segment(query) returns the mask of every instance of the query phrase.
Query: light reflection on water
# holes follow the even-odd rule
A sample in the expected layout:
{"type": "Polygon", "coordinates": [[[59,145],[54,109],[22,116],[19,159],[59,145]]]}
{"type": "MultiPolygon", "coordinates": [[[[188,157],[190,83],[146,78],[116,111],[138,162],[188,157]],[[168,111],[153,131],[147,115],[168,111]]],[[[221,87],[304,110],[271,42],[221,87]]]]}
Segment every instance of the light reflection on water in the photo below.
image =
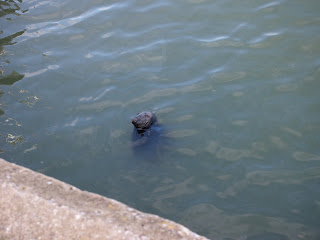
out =
{"type": "Polygon", "coordinates": [[[157,214],[179,222],[199,233],[213,239],[319,239],[320,194],[319,189],[320,164],[319,63],[319,4],[315,0],[306,2],[294,1],[219,1],[191,0],[187,1],[143,2],[125,1],[121,3],[79,2],[57,2],[35,1],[6,5],[11,11],[2,10],[0,21],[1,76],[0,83],[0,157],[65,181],[83,189],[117,199],[141,210],[157,214]],[[131,118],[144,109],[156,112],[161,133],[152,139],[147,148],[137,151],[133,142],[131,118]]]}

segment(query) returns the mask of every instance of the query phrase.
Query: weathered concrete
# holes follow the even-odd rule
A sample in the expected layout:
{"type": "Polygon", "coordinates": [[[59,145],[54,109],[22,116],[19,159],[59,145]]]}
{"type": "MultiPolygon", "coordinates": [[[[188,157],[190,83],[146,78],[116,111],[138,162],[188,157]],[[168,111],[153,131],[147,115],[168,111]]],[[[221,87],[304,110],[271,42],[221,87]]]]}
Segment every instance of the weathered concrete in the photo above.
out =
{"type": "Polygon", "coordinates": [[[117,201],[95,194],[80,190],[70,185],[17,165],[5,161],[0,158],[0,240],[9,239],[64,239],[108,239],[116,240],[128,239],[132,240],[139,239],[146,240],[150,239],[161,240],[172,240],[207,239],[192,232],[185,227],[176,223],[162,218],[155,215],[143,213],[117,201]]]}

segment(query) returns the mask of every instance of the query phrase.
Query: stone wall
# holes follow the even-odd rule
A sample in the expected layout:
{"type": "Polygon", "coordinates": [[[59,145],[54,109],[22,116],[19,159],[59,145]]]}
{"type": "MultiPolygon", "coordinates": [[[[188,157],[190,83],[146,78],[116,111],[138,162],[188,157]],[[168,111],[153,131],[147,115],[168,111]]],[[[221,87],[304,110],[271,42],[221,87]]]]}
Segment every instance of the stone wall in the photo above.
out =
{"type": "Polygon", "coordinates": [[[9,163],[0,158],[0,240],[9,239],[64,239],[75,239],[79,240],[84,239],[108,239],[113,240],[128,239],[133,240],[137,239],[146,240],[152,239],[157,240],[172,240],[207,239],[192,232],[185,227],[169,220],[151,214],[143,213],[117,201],[95,194],[80,190],[70,185],[60,181],[17,165],[9,163]]]}

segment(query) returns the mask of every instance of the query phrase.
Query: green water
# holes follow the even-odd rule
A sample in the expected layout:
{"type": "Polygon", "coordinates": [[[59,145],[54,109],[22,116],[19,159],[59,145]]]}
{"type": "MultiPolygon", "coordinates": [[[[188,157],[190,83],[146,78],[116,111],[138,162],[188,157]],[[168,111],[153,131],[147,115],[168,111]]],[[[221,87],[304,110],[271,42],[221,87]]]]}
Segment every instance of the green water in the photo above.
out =
{"type": "Polygon", "coordinates": [[[239,1],[205,0],[169,1],[15,1],[0,1],[0,151],[0,157],[69,183],[79,188],[114,198],[140,210],[160,215],[183,224],[192,230],[211,239],[320,239],[320,4],[319,0],[239,1]],[[133,146],[131,118],[144,109],[156,112],[160,133],[140,152],[133,146]]]}

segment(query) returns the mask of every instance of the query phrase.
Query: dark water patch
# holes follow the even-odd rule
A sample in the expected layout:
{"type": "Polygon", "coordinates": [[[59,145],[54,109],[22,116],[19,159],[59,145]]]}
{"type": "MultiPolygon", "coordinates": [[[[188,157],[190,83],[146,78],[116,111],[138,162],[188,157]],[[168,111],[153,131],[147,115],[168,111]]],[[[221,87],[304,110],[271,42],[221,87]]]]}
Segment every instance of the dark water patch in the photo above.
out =
{"type": "MultiPolygon", "coordinates": [[[[0,17],[3,17],[8,15],[12,15],[21,16],[21,14],[28,12],[28,10],[22,10],[20,6],[19,5],[23,2],[19,0],[18,1],[12,0],[14,1],[1,1],[0,4],[0,17]]],[[[7,19],[8,20],[12,20],[9,16],[7,19]]]]}
{"type": "Polygon", "coordinates": [[[20,36],[25,33],[26,30],[23,30],[8,36],[0,39],[0,50],[2,54],[4,50],[4,48],[3,50],[4,46],[13,45],[17,43],[18,42],[13,42],[13,41],[16,37],[20,36]]]}
{"type": "Polygon", "coordinates": [[[4,75],[0,75],[0,85],[12,85],[16,82],[21,80],[22,78],[23,80],[24,75],[22,74],[16,73],[18,72],[13,71],[11,74],[3,76],[4,75]]]}

